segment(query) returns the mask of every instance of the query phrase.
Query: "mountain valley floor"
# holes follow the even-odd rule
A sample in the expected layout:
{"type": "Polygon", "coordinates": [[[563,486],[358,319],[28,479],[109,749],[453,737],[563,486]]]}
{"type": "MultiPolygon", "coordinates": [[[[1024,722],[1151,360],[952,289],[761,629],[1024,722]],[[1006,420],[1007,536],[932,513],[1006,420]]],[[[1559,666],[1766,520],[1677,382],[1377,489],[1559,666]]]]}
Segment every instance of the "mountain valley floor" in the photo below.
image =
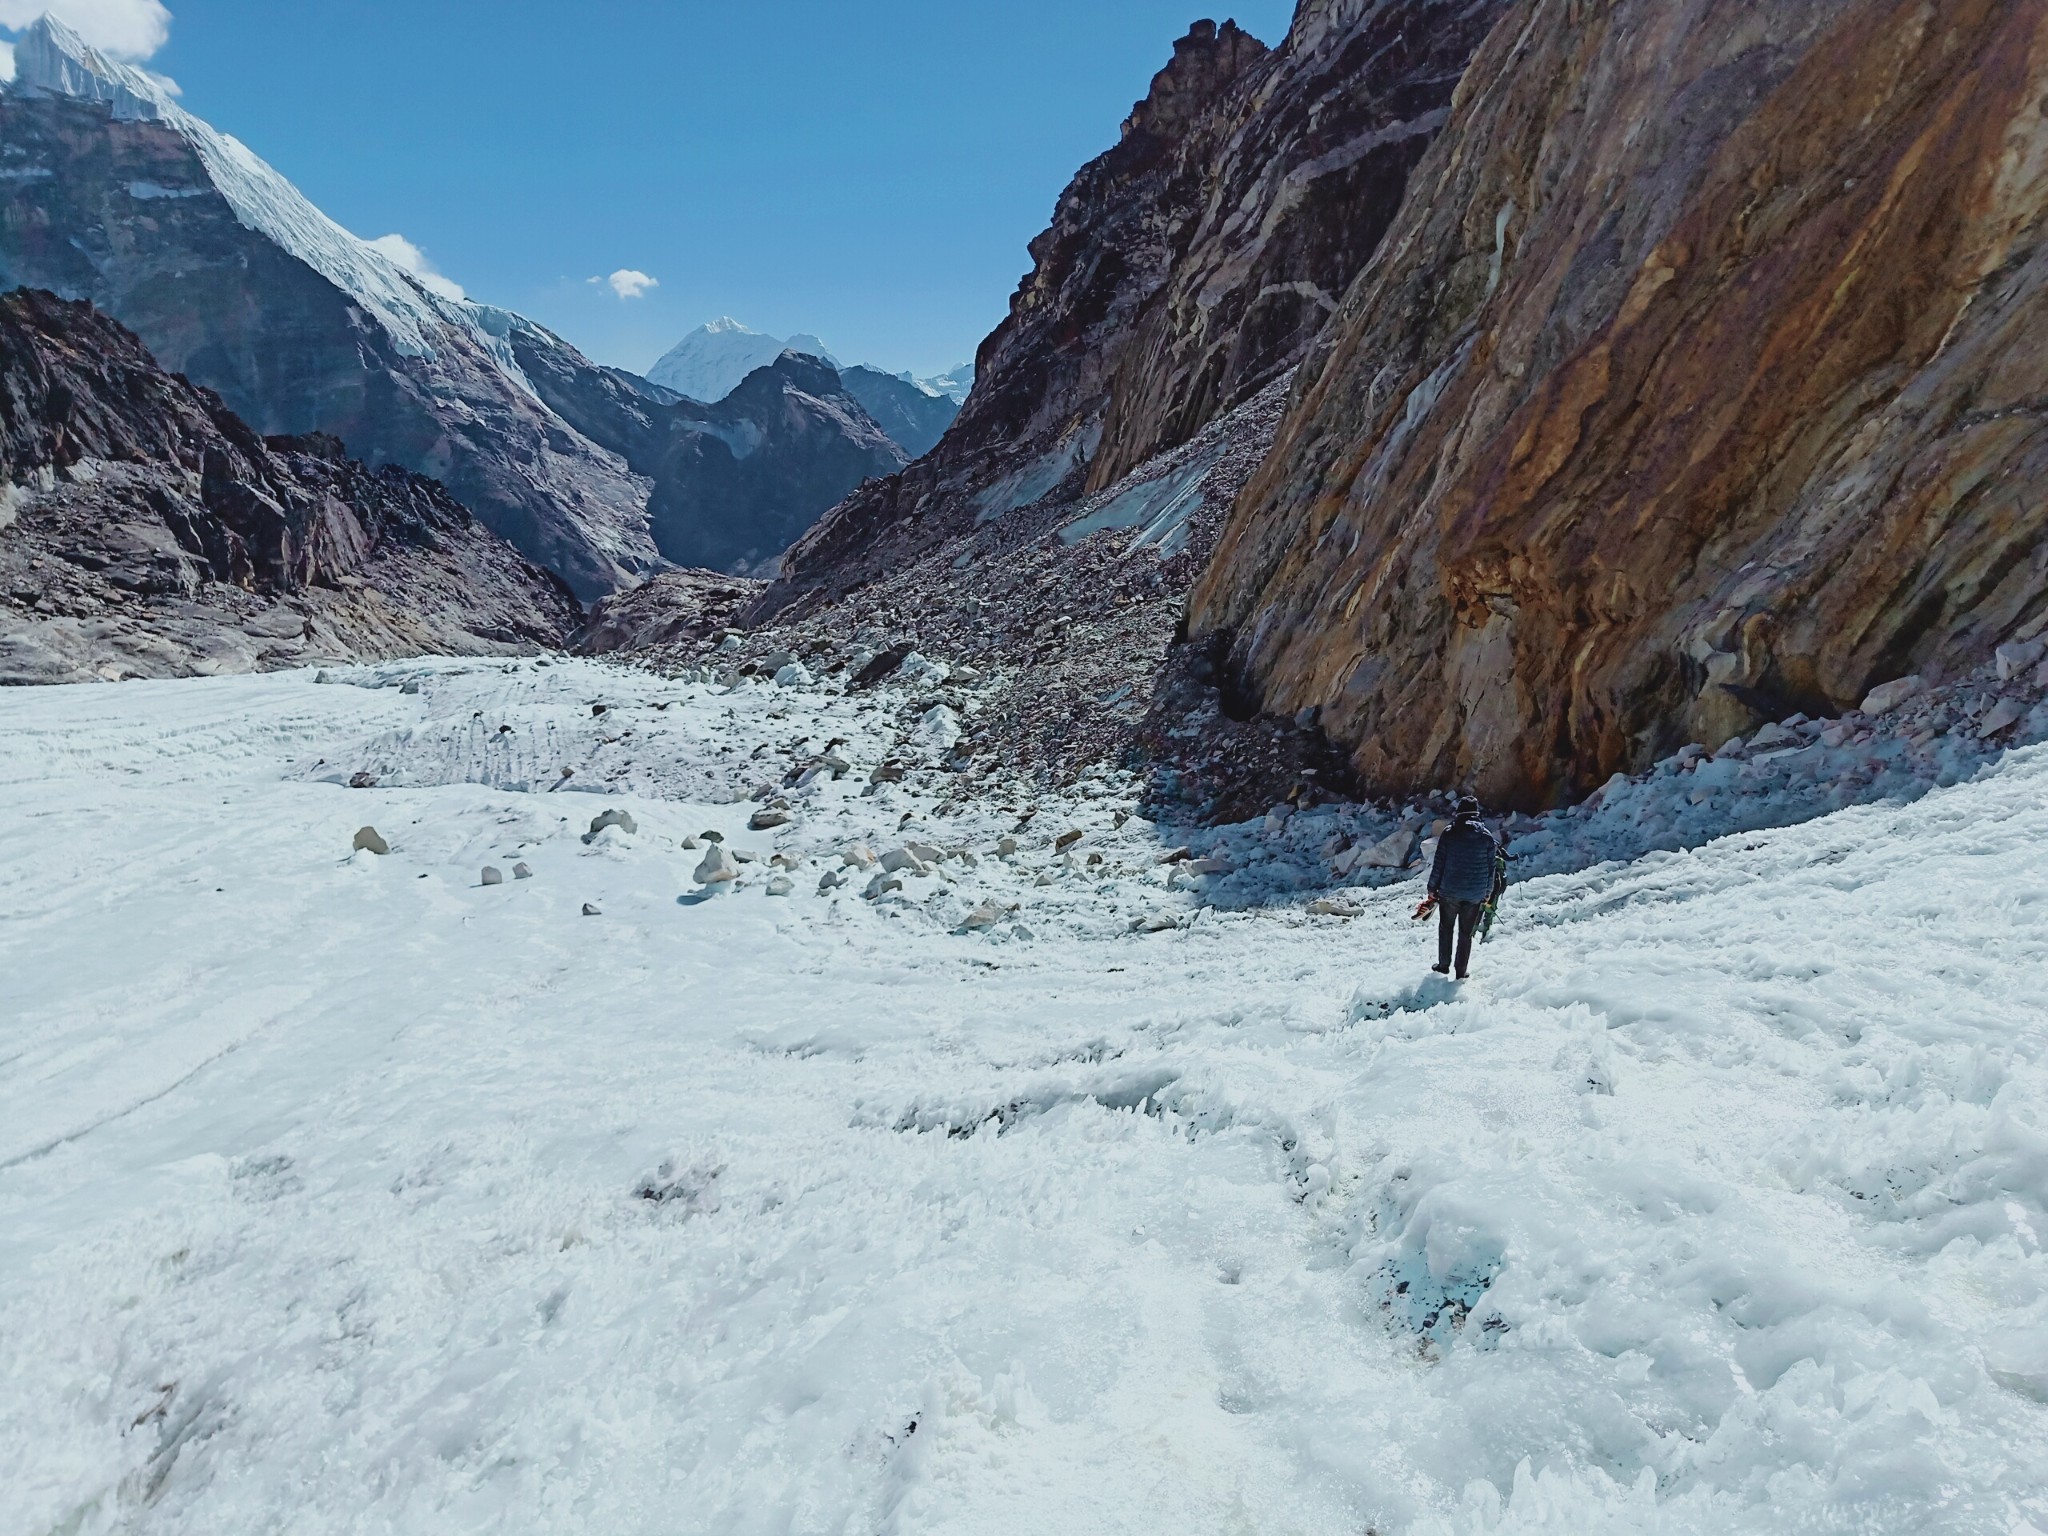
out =
{"type": "Polygon", "coordinates": [[[1463,989],[1433,977],[1413,874],[1336,890],[1286,874],[1287,826],[1212,837],[1149,822],[1125,779],[959,796],[941,763],[958,725],[908,685],[854,695],[804,677],[731,689],[590,661],[486,659],[16,691],[0,696],[0,1374],[0,1532],[832,1532],[1689,1533],[2048,1532],[2048,745],[2014,749],[1927,793],[1522,880],[1463,989]],[[739,877],[706,888],[717,831],[739,877]]]}

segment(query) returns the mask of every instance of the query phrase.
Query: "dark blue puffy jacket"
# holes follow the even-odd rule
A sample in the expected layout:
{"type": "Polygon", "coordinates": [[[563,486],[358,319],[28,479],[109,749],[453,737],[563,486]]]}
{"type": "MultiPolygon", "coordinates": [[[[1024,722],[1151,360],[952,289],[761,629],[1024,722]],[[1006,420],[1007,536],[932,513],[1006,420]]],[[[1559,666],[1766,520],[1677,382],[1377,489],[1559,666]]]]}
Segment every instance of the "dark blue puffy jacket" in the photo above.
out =
{"type": "Polygon", "coordinates": [[[1438,845],[1428,887],[1431,895],[1451,900],[1485,902],[1494,896],[1498,844],[1492,833],[1479,823],[1461,818],[1444,831],[1438,845]]]}

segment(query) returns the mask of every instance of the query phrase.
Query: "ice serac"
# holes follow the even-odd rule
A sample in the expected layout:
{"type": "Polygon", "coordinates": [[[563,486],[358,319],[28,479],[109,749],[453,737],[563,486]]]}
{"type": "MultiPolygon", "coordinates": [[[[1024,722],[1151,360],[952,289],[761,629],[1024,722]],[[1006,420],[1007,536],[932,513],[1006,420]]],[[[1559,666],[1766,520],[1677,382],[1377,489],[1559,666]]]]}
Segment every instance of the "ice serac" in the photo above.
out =
{"type": "Polygon", "coordinates": [[[1794,710],[1835,713],[1889,678],[1962,669],[2045,621],[2048,517],[2038,489],[2048,468],[2048,240],[2048,6],[2040,0],[1786,0],[1782,3],[1528,0],[1507,14],[1478,57],[1377,261],[1354,285],[1302,372],[1273,454],[1241,499],[1191,607],[1191,630],[1224,642],[1255,701],[1278,713],[1314,707],[1370,788],[1396,792],[1467,780],[1497,800],[1532,805],[1564,799],[1693,738],[1716,742],[1794,710]]]}
{"type": "Polygon", "coordinates": [[[650,487],[616,456],[572,431],[539,401],[510,359],[501,312],[432,294],[384,254],[335,224],[243,145],[188,114],[153,75],[104,58],[54,19],[40,19],[16,43],[16,77],[0,101],[0,286],[35,286],[91,301],[135,330],[164,365],[216,390],[260,432],[332,432],[372,464],[393,463],[439,478],[490,526],[565,576],[586,599],[625,583],[661,563],[646,524],[650,487]]]}
{"type": "Polygon", "coordinates": [[[904,475],[851,497],[789,554],[786,578],[765,597],[761,612],[840,594],[974,528],[1051,494],[1102,490],[1248,401],[1294,365],[1394,219],[1408,175],[1445,119],[1459,75],[1506,0],[1303,0],[1284,45],[1272,50],[1231,23],[1198,22],[1124,123],[1119,144],[1083,168],[1059,200],[1051,225],[1031,243],[1034,266],[977,356],[972,391],[940,448],[904,475]]]}
{"type": "Polygon", "coordinates": [[[483,527],[436,483],[392,465],[371,471],[327,436],[261,438],[214,394],[161,370],[133,334],[84,305],[26,289],[0,298],[0,684],[250,670],[317,660],[529,650],[562,644],[580,616],[568,590],[483,527]]]}

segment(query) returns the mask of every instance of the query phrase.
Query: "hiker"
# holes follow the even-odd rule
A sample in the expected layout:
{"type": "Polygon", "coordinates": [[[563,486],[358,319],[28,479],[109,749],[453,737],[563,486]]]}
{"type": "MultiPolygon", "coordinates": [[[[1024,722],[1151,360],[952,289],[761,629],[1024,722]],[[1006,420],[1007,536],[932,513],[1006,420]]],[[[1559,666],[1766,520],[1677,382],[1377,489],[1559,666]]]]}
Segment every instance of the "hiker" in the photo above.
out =
{"type": "Polygon", "coordinates": [[[1467,978],[1474,935],[1487,905],[1499,897],[1500,844],[1494,835],[1480,820],[1481,806],[1473,795],[1461,793],[1453,797],[1453,819],[1440,837],[1430,875],[1423,915],[1433,904],[1439,913],[1439,962],[1432,968],[1439,974],[1451,973],[1455,951],[1456,978],[1467,978]]]}

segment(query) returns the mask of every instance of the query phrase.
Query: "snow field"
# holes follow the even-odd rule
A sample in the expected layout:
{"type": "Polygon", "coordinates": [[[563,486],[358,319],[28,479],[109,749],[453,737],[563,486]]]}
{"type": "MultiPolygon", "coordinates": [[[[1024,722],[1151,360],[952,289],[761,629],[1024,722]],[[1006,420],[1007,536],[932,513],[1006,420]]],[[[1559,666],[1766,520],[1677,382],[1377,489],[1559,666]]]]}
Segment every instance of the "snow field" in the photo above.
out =
{"type": "Polygon", "coordinates": [[[2048,957],[2048,754],[2036,748],[1930,796],[1519,885],[1464,990],[1426,976],[1434,935],[1406,922],[1414,890],[1354,891],[1352,922],[1276,900],[1200,911],[1108,779],[1093,798],[959,803],[901,747],[929,700],[753,686],[731,695],[590,664],[429,664],[332,675],[50,689],[0,698],[0,1478],[0,1531],[719,1531],[1775,1532],[2048,1530],[2048,1133],[2043,1129],[2048,957]],[[879,901],[814,888],[853,840],[968,847],[879,901]],[[749,792],[837,738],[854,771],[786,788],[791,825],[751,832],[749,792]],[[713,827],[749,853],[738,888],[700,897],[685,839],[713,827]],[[952,931],[984,899],[1020,909],[987,936],[952,931]],[[790,897],[763,895],[773,851],[796,865],[790,897]],[[639,824],[582,841],[592,815],[616,805],[639,824]],[[912,762],[908,781],[862,792],[889,756],[912,762]],[[389,857],[348,851],[366,822],[389,837],[389,857]],[[1133,935],[1132,918],[1164,909],[1181,929],[1133,935]],[[1033,804],[1018,856],[992,855],[1033,804]],[[1082,828],[1070,868],[1049,844],[1082,828]]]}

